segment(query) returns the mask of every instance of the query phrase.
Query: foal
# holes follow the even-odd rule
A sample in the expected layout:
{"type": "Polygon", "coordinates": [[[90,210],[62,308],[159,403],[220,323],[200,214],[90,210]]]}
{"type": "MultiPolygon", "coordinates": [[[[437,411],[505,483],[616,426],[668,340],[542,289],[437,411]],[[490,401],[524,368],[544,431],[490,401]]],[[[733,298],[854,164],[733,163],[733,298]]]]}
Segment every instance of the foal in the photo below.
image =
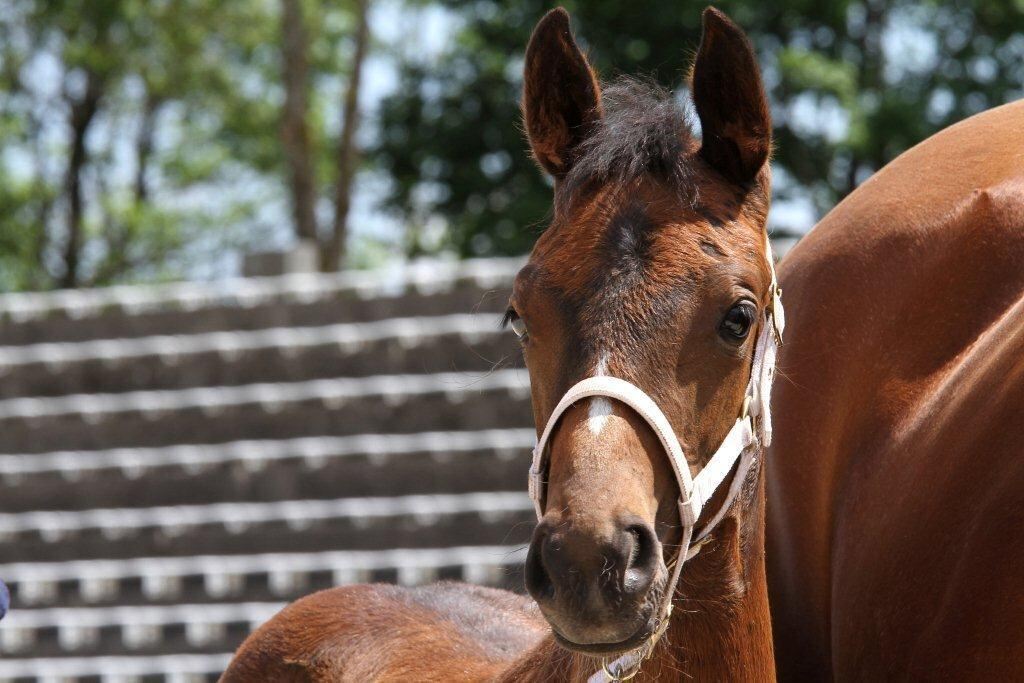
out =
{"type": "Polygon", "coordinates": [[[354,586],[317,593],[289,606],[245,641],[222,680],[414,680],[607,681],[601,661],[618,677],[638,673],[637,680],[771,680],[774,670],[763,555],[764,495],[758,448],[768,434],[767,387],[780,311],[764,228],[769,201],[770,119],[755,57],[743,33],[722,13],[708,8],[692,77],[692,96],[703,135],[697,140],[680,105],[671,95],[628,79],[602,90],[570,31],[568,14],[560,9],[548,13],[536,28],[526,53],[523,113],[533,155],[554,182],[554,216],[516,280],[505,321],[520,339],[530,375],[535,419],[541,437],[530,486],[541,516],[525,567],[527,587],[536,604],[506,592],[449,583],[411,590],[389,586],[354,586]],[[678,587],[673,572],[685,561],[678,587]]]}

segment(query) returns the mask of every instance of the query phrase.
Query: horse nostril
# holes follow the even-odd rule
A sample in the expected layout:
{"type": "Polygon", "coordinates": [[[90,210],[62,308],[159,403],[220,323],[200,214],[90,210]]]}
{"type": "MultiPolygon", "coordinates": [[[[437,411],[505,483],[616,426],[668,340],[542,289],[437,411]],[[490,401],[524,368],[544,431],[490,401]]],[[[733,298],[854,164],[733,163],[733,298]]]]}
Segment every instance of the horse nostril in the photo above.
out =
{"type": "Polygon", "coordinates": [[[635,528],[630,528],[626,530],[627,542],[629,550],[624,569],[629,570],[635,566],[640,554],[643,541],[640,532],[635,528]]]}
{"type": "Polygon", "coordinates": [[[633,594],[643,593],[649,588],[657,572],[657,565],[660,554],[660,546],[652,529],[647,524],[634,524],[623,530],[623,555],[626,559],[624,566],[623,579],[623,588],[625,592],[633,594]]]}
{"type": "Polygon", "coordinates": [[[543,553],[543,548],[548,538],[546,529],[539,525],[530,544],[524,570],[526,589],[537,602],[542,602],[550,600],[554,597],[554,587],[550,577],[544,566],[543,553]]]}
{"type": "Polygon", "coordinates": [[[524,569],[525,587],[532,597],[543,606],[567,601],[579,605],[592,603],[621,604],[623,597],[640,598],[646,594],[658,573],[661,559],[661,547],[652,529],[645,522],[629,520],[634,523],[620,525],[608,542],[590,533],[553,527],[545,522],[537,526],[530,545],[524,569]]]}

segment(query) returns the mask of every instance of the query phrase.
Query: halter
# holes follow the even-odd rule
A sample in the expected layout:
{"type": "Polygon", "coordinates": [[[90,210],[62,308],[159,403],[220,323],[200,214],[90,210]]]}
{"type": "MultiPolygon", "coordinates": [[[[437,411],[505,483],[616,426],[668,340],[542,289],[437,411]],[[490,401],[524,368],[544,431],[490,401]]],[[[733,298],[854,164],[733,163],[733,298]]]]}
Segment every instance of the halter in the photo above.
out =
{"type": "Polygon", "coordinates": [[[548,441],[562,414],[581,399],[598,396],[614,399],[630,407],[650,426],[667,454],[681,494],[678,504],[682,528],[681,551],[675,561],[659,614],[659,625],[644,644],[609,663],[603,662],[602,669],[589,678],[589,683],[627,680],[635,676],[668,626],[674,595],[684,562],[695,556],[735,501],[758,450],[771,443],[770,395],[778,347],[781,343],[785,320],[770,244],[766,234],[766,254],[770,268],[772,298],[756,341],[751,373],[739,416],[715,453],[695,478],[691,476],[689,466],[678,439],[667,418],[654,401],[642,390],[626,380],[609,376],[595,376],[584,379],[569,389],[554,409],[534,449],[529,476],[529,491],[539,520],[543,516],[548,464],[548,441]],[[710,520],[695,534],[695,527],[705,505],[735,466],[736,470],[725,501],[710,520]]]}

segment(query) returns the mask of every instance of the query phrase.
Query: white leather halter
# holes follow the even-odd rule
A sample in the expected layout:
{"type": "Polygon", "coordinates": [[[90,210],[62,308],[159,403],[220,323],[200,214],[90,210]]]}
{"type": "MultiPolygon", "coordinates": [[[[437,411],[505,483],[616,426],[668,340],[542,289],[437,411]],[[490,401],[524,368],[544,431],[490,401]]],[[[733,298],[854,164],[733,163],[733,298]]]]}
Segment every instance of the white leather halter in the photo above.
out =
{"type": "Polygon", "coordinates": [[[543,516],[548,465],[548,441],[562,414],[581,399],[598,396],[614,399],[630,407],[650,426],[667,454],[681,494],[678,504],[682,531],[680,555],[676,558],[659,614],[659,626],[644,645],[620,657],[590,678],[589,683],[623,680],[635,674],[667,627],[675,592],[684,562],[697,554],[708,535],[724,517],[737,497],[759,449],[771,443],[770,395],[778,346],[781,342],[785,321],[770,243],[766,238],[766,254],[771,271],[771,299],[757,338],[750,377],[739,417],[707,464],[695,478],[691,476],[688,462],[671,424],[655,402],[641,389],[625,380],[609,376],[595,376],[584,379],[569,389],[554,409],[535,447],[529,477],[529,491],[539,520],[543,516]],[[726,499],[711,519],[695,534],[695,527],[704,507],[735,466],[736,470],[726,499]]]}

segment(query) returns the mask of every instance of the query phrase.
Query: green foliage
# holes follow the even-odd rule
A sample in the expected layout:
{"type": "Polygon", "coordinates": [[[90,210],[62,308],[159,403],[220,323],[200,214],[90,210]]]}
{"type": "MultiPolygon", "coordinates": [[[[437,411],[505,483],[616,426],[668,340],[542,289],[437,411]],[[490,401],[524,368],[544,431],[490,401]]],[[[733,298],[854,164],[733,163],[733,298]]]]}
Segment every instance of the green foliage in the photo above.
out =
{"type": "MultiPolygon", "coordinates": [[[[0,158],[0,290],[57,287],[67,269],[69,177],[76,106],[83,111],[89,83],[99,94],[97,109],[84,131],[86,158],[80,172],[83,206],[78,286],[182,277],[225,250],[264,248],[270,229],[261,210],[284,203],[284,160],[279,138],[281,95],[279,2],[266,0],[21,0],[0,14],[0,158]]],[[[332,84],[347,73],[347,54],[343,48],[351,28],[349,4],[309,2],[311,68],[316,87],[312,94],[311,136],[324,191],[334,178],[334,128],[327,121],[332,101],[332,84]]]]}
{"type": "Polygon", "coordinates": [[[38,214],[40,207],[51,204],[54,199],[51,188],[0,174],[0,291],[25,288],[37,288],[45,284],[41,279],[42,274],[37,265],[40,259],[40,250],[46,239],[38,214]]]}
{"type": "MultiPolygon", "coordinates": [[[[83,134],[85,157],[78,173],[82,199],[80,262],[74,283],[88,285],[180,277],[233,251],[262,247],[287,217],[286,164],[280,136],[282,103],[280,2],[267,0],[16,0],[0,16],[0,290],[57,287],[68,268],[70,174],[76,116],[87,119],[83,134]]],[[[821,214],[894,155],[954,121],[1024,94],[1024,0],[838,0],[724,1],[720,6],[749,32],[758,51],[773,104],[776,142],[776,199],[808,201],[821,214]]],[[[381,206],[407,226],[404,249],[410,256],[448,250],[462,256],[524,253],[544,226],[550,206],[550,185],[529,158],[518,118],[522,54],[534,24],[551,5],[537,0],[412,0],[377,17],[444,12],[452,34],[439,40],[416,21],[388,47],[398,68],[398,86],[368,121],[375,144],[363,155],[389,186],[381,206]],[[423,44],[441,45],[439,54],[423,54],[423,44]]],[[[680,90],[699,37],[702,2],[660,0],[634,5],[616,0],[568,0],[581,39],[602,75],[639,74],[680,90]]],[[[352,64],[353,0],[303,0],[308,29],[311,86],[308,123],[317,197],[329,197],[336,177],[340,103],[352,64]]],[[[352,247],[349,263],[370,266],[386,258],[389,246],[372,235],[352,247]]]]}
{"type": "MultiPolygon", "coordinates": [[[[776,142],[776,199],[806,199],[822,214],[871,173],[901,151],[957,120],[1020,96],[1024,82],[1024,5],[1018,0],[982,0],[978,2],[840,1],[787,0],[776,3],[730,0],[717,4],[745,28],[758,49],[773,104],[776,142]]],[[[441,3],[462,23],[458,34],[434,63],[425,63],[423,54],[407,51],[401,55],[401,88],[383,103],[376,159],[393,181],[384,205],[411,225],[409,253],[451,249],[462,255],[522,253],[531,245],[550,205],[550,188],[530,161],[519,128],[518,103],[522,54],[534,24],[551,5],[537,0],[445,0],[441,3]],[[445,229],[427,229],[441,222],[445,229]]],[[[707,2],[656,1],[637,5],[610,0],[565,3],[595,66],[605,78],[620,73],[645,75],[673,88],[685,88],[685,74],[700,37],[700,14],[707,2]]]]}

